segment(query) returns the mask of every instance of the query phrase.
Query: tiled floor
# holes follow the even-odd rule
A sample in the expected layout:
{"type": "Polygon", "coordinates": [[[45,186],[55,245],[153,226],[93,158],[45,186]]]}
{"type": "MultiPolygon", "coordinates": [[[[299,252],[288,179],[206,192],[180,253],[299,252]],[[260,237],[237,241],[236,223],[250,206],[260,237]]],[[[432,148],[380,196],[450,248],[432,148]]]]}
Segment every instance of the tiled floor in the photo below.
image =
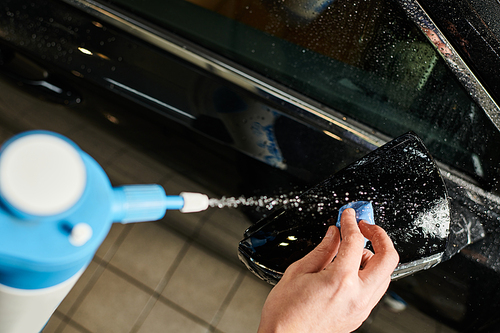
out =
{"type": "MultiPolygon", "coordinates": [[[[138,224],[114,225],[95,257],[78,282],[53,315],[43,332],[48,333],[154,332],[220,332],[233,333],[257,332],[261,308],[271,287],[253,276],[238,261],[236,254],[237,244],[250,221],[240,211],[211,209],[204,212],[191,214],[168,212],[162,221],[138,224]]],[[[30,129],[44,129],[56,131],[71,138],[101,164],[114,184],[147,183],[160,183],[173,195],[182,191],[208,192],[203,187],[168,168],[87,120],[61,106],[40,101],[0,81],[0,138],[1,142],[19,131],[30,129]]],[[[439,333],[452,332],[440,324],[410,308],[396,315],[381,304],[363,327],[363,332],[426,332],[439,333]]]]}

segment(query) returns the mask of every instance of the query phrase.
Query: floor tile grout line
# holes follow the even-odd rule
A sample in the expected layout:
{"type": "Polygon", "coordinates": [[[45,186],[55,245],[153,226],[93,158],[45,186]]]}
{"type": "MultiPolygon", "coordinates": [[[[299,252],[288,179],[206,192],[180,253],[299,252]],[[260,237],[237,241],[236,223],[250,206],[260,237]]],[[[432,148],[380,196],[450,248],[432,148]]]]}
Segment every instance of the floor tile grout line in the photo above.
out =
{"type": "MultiPolygon", "coordinates": [[[[194,240],[185,237],[185,243],[177,255],[169,269],[162,280],[154,290],[110,263],[111,260],[127,236],[130,232],[132,228],[125,228],[120,234],[110,248],[101,259],[96,256],[92,259],[98,266],[98,267],[74,303],[67,312],[66,318],[72,318],[85,298],[89,293],[99,278],[106,269],[150,295],[157,300],[178,266],[184,257],[194,240]]],[[[138,320],[139,321],[142,315],[144,317],[137,329],[140,327],[152,308],[144,314],[142,312],[138,320]]],[[[196,230],[200,230],[203,224],[201,220],[196,230]]],[[[132,327],[135,329],[136,325],[132,327]]]]}
{"type": "MultiPolygon", "coordinates": [[[[224,258],[219,254],[196,242],[196,236],[201,230],[203,226],[208,220],[208,216],[204,216],[199,223],[192,235],[187,237],[183,235],[164,224],[159,224],[164,228],[168,229],[186,239],[184,244],[170,267],[155,289],[149,287],[112,264],[110,262],[112,258],[131,230],[133,228],[127,228],[123,230],[110,248],[102,258],[94,257],[94,262],[99,266],[66,315],[62,314],[69,319],[65,321],[66,325],[70,321],[82,327],[81,325],[72,319],[73,316],[82,302],[91,290],[99,278],[106,269],[147,293],[151,296],[150,300],[131,329],[130,333],[137,332],[144,322],[157,301],[159,301],[196,322],[208,328],[209,332],[214,332],[216,327],[173,302],[161,294],[183,259],[190,247],[194,244],[196,244],[211,253],[210,254],[229,262],[229,260],[224,258]]],[[[245,275],[240,273],[237,279],[240,279],[240,275],[245,275]]]]}
{"type": "MultiPolygon", "coordinates": [[[[126,282],[131,284],[138,288],[144,292],[150,295],[150,298],[158,298],[159,294],[154,290],[126,273],[108,262],[96,257],[94,260],[102,270],[99,276],[99,278],[106,269],[113,274],[125,280],[126,282]]],[[[75,303],[68,312],[68,315],[62,315],[68,318],[68,320],[84,328],[83,326],[71,318],[77,310],[77,306],[74,310],[75,303]],[[71,310],[74,313],[70,313],[71,310]]],[[[91,287],[86,290],[90,283],[90,281],[80,295],[82,295],[85,291],[85,296],[83,297],[79,296],[78,299],[82,298],[81,299],[78,305],[79,306],[83,300],[97,282],[98,278],[96,278],[93,282],[91,287]]],[[[94,276],[91,278],[94,279],[94,276]]]]}
{"type": "Polygon", "coordinates": [[[182,238],[186,239],[185,243],[179,252],[171,265],[168,270],[155,289],[160,295],[166,287],[170,280],[191,246],[196,243],[195,240],[196,235],[200,232],[204,224],[208,220],[206,216],[201,218],[191,235],[192,236],[187,236],[183,235],[177,231],[169,227],[163,223],[160,224],[160,227],[167,229],[171,232],[182,238]]]}
{"type": "Polygon", "coordinates": [[[111,272],[115,275],[121,278],[127,282],[138,288],[144,292],[151,295],[155,293],[154,289],[148,286],[142,282],[138,280],[119,268],[108,262],[101,261],[101,259],[96,259],[99,260],[101,265],[107,270],[111,272]]]}
{"type": "Polygon", "coordinates": [[[206,326],[208,330],[209,329],[216,329],[212,325],[203,319],[199,317],[195,314],[185,309],[181,306],[164,296],[160,294],[158,300],[160,302],[168,306],[179,313],[203,326],[206,326]]]}
{"type": "Polygon", "coordinates": [[[158,301],[159,295],[155,293],[155,294],[151,295],[148,301],[142,310],[135,322],[132,326],[129,332],[130,333],[135,333],[139,331],[142,326],[152,310],[158,301]]]}
{"type": "MultiPolygon", "coordinates": [[[[52,315],[51,317],[55,316],[60,318],[61,320],[61,322],[57,327],[54,332],[55,333],[60,333],[66,326],[70,319],[70,318],[61,312],[57,311],[57,308],[56,310],[52,315]]],[[[43,330],[42,331],[43,333],[43,330]]]]}
{"type": "MultiPolygon", "coordinates": [[[[211,248],[202,242],[198,239],[198,235],[201,231],[204,226],[209,220],[213,213],[203,217],[196,227],[195,231],[192,232],[191,235],[187,235],[169,226],[167,221],[160,224],[160,226],[181,237],[186,238],[191,241],[195,244],[200,247],[207,253],[220,259],[227,264],[231,266],[235,266],[239,268],[244,267],[243,264],[239,265],[234,261],[230,259],[226,256],[215,250],[211,248]]],[[[235,249],[236,254],[237,249],[235,249]]]]}
{"type": "Polygon", "coordinates": [[[154,290],[152,288],[150,293],[151,297],[154,301],[150,301],[154,304],[150,305],[149,299],[145,307],[144,307],[130,331],[130,333],[133,333],[138,331],[146,319],[161,295],[161,294],[173,275],[188,251],[191,246],[192,241],[186,238],[184,245],[179,251],[176,257],[163,277],[157,285],[154,290]]]}
{"type": "MultiPolygon", "coordinates": [[[[106,262],[110,262],[128,235],[131,231],[133,227],[132,225],[125,225],[124,229],[123,229],[113,243],[100,259],[106,262]]],[[[97,256],[94,258],[98,258],[97,256]]]]}
{"type": "Polygon", "coordinates": [[[210,324],[213,330],[208,332],[214,332],[216,328],[223,316],[227,308],[231,302],[242,283],[246,275],[246,273],[242,267],[239,273],[232,286],[213,318],[210,324]]]}
{"type": "Polygon", "coordinates": [[[71,318],[75,313],[81,304],[82,302],[91,290],[106,268],[102,266],[97,263],[99,265],[98,266],[85,286],[78,296],[74,303],[73,303],[68,311],[67,310],[66,316],[71,318]]]}
{"type": "MultiPolygon", "coordinates": [[[[66,316],[69,318],[72,318],[76,312],[83,301],[90,292],[102,274],[105,270],[107,266],[107,261],[101,259],[96,256],[94,256],[93,260],[98,266],[85,286],[67,312],[66,316]]],[[[126,236],[130,232],[130,228],[123,230],[113,244],[113,246],[119,242],[118,246],[122,243],[126,236]]],[[[111,250],[110,248],[105,255],[111,250]]]]}
{"type": "Polygon", "coordinates": [[[68,326],[66,325],[70,325],[77,328],[80,332],[89,333],[93,333],[82,325],[77,322],[70,317],[62,313],[58,312],[53,315],[57,315],[61,319],[61,323],[57,328],[54,333],[61,333],[68,326]]]}
{"type": "MultiPolygon", "coordinates": [[[[188,317],[198,318],[195,321],[201,320],[205,325],[209,325],[209,324],[188,311],[177,305],[174,307],[170,304],[176,304],[162,295],[162,293],[166,287],[191,246],[194,242],[194,238],[208,219],[205,217],[201,219],[193,232],[191,237],[187,237],[183,235],[178,235],[186,239],[184,244],[166,273],[156,287],[152,296],[154,300],[153,304],[149,306],[150,302],[146,305],[133,326],[130,333],[136,333],[145,321],[156,302],[160,301],[164,299],[163,303],[184,314],[192,314],[188,317]],[[178,309],[184,310],[182,312],[178,309]]],[[[175,234],[179,234],[177,231],[173,230],[164,224],[160,224],[161,228],[167,229],[175,234]]]]}
{"type": "Polygon", "coordinates": [[[66,326],[69,325],[74,327],[80,331],[81,333],[83,330],[83,333],[93,333],[93,332],[89,330],[77,322],[70,318],[66,326]]]}
{"type": "MultiPolygon", "coordinates": [[[[210,218],[213,214],[213,213],[208,212],[203,216],[202,216],[192,232],[188,235],[184,234],[181,232],[172,227],[168,224],[168,221],[162,219],[156,222],[162,222],[158,224],[160,225],[159,226],[181,237],[189,239],[194,241],[204,225],[210,218]]],[[[192,213],[185,213],[188,214],[194,214],[192,213]]]]}
{"type": "Polygon", "coordinates": [[[162,293],[165,288],[170,280],[191,246],[192,241],[187,240],[183,246],[172,264],[160,282],[159,282],[152,295],[154,299],[154,304],[150,308],[146,308],[141,313],[139,317],[133,327],[130,333],[137,332],[140,328],[146,319],[156,302],[162,297],[162,293]]]}

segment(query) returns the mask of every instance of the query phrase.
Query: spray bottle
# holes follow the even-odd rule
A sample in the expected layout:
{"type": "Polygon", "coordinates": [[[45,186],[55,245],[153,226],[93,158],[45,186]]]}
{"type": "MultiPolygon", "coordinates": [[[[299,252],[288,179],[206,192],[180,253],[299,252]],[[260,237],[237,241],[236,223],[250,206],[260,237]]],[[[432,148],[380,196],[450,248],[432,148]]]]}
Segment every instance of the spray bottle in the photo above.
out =
{"type": "Polygon", "coordinates": [[[177,196],[167,196],[160,185],[131,185],[114,188],[100,165],[70,140],[56,133],[45,131],[29,131],[16,136],[7,141],[0,150],[0,333],[35,333],[40,332],[54,311],[71,289],[88,265],[109,231],[113,222],[125,223],[160,220],[168,209],[173,209],[188,213],[208,209],[209,200],[206,195],[198,193],[182,193],[177,196]]]}

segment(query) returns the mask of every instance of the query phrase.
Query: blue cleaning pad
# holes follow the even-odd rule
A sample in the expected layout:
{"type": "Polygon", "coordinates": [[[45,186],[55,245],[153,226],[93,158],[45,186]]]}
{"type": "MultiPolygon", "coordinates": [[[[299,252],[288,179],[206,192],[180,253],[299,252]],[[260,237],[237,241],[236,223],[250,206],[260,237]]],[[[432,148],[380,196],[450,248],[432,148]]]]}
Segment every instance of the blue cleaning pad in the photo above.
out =
{"type": "MultiPolygon", "coordinates": [[[[365,201],[358,201],[354,202],[351,202],[345,205],[340,208],[336,225],[340,229],[341,225],[340,224],[341,216],[344,210],[348,208],[352,208],[355,210],[356,220],[359,224],[359,220],[363,220],[370,224],[374,225],[375,224],[374,220],[373,209],[371,202],[365,201]]],[[[368,240],[365,237],[365,247],[368,240]]]]}

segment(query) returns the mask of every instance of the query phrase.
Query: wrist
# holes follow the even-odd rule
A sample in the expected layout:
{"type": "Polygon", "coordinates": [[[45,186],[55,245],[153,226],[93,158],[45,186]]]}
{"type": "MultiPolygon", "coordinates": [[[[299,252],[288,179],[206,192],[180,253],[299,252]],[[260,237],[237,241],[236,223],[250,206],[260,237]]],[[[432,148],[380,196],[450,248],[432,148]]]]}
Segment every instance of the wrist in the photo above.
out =
{"type": "Polygon", "coordinates": [[[270,322],[269,322],[265,320],[261,320],[257,333],[300,333],[298,329],[296,328],[291,327],[288,323],[279,322],[271,320],[270,322]]]}

